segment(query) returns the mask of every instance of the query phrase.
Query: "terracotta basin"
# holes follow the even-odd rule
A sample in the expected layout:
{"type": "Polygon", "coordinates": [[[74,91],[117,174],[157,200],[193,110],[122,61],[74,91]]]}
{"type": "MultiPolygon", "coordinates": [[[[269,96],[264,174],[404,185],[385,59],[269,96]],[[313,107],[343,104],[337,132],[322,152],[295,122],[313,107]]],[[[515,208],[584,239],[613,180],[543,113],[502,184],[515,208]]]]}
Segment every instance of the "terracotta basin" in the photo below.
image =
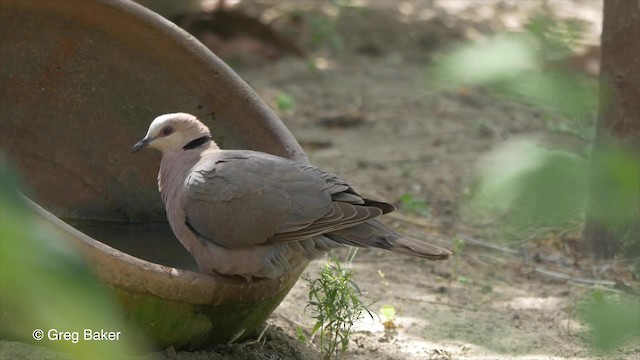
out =
{"type": "Polygon", "coordinates": [[[164,211],[156,186],[159,155],[150,151],[131,155],[131,146],[144,134],[151,120],[161,113],[181,111],[193,113],[210,126],[216,139],[223,148],[248,148],[306,161],[304,152],[283,124],[253,91],[227,66],[194,38],[163,18],[131,2],[99,0],[0,0],[0,148],[20,171],[37,199],[32,208],[71,243],[80,248],[103,282],[115,291],[130,320],[158,346],[194,349],[203,348],[250,333],[274,310],[293,285],[307,263],[294,264],[292,272],[281,279],[247,282],[243,279],[207,275],[151,263],[118,251],[62,222],[58,217],[123,221],[165,220],[164,211]]]}

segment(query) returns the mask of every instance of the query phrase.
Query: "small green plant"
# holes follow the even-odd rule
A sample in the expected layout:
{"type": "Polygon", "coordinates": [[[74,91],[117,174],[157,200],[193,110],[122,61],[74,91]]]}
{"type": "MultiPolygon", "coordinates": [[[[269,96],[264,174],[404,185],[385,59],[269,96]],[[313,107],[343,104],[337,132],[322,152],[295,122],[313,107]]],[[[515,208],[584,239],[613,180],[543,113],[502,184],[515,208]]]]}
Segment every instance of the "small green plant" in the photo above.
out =
{"type": "Polygon", "coordinates": [[[338,22],[346,9],[351,8],[351,0],[332,0],[328,6],[331,10],[319,15],[313,16],[309,19],[309,24],[311,31],[311,42],[318,50],[328,50],[332,49],[338,51],[342,51],[345,47],[343,39],[338,30],[338,22]]]}
{"type": "Polygon", "coordinates": [[[298,326],[296,328],[296,335],[298,339],[298,341],[302,342],[306,342],[307,340],[307,336],[306,336],[302,327],[298,326]]]}
{"type": "Polygon", "coordinates": [[[352,332],[352,327],[355,322],[363,317],[364,312],[372,316],[360,298],[360,291],[354,281],[354,275],[350,265],[358,249],[352,248],[348,253],[345,267],[335,256],[331,256],[331,261],[325,265],[318,279],[304,279],[308,282],[309,292],[309,300],[306,308],[312,308],[316,322],[311,332],[311,337],[319,333],[320,343],[320,350],[323,358],[338,358],[340,354],[347,350],[352,332]]]}
{"type": "Polygon", "coordinates": [[[339,51],[344,48],[344,43],[336,28],[337,24],[337,17],[330,17],[325,15],[310,18],[310,23],[312,31],[311,38],[312,43],[317,47],[322,47],[327,46],[339,51]]]}
{"type": "Polygon", "coordinates": [[[484,120],[482,119],[478,119],[474,122],[473,127],[474,131],[477,136],[484,137],[493,135],[493,130],[489,124],[484,120]]]}
{"type": "Polygon", "coordinates": [[[531,17],[525,27],[526,33],[530,35],[536,40],[539,47],[541,56],[547,61],[555,61],[564,59],[570,56],[574,53],[574,49],[580,45],[580,41],[585,29],[585,24],[575,20],[559,20],[549,16],[542,8],[541,11],[531,17]]]}
{"type": "Polygon", "coordinates": [[[292,112],[295,106],[295,102],[293,98],[289,95],[285,93],[280,93],[282,94],[277,95],[275,99],[278,110],[284,113],[288,113],[292,112]]]}
{"type": "Polygon", "coordinates": [[[400,175],[404,178],[406,178],[411,177],[415,169],[415,168],[409,165],[402,165],[400,171],[401,169],[401,173],[400,175]]]}
{"type": "Polygon", "coordinates": [[[458,271],[458,267],[460,263],[461,259],[461,255],[466,243],[463,239],[459,238],[454,238],[452,246],[452,250],[455,256],[452,259],[452,278],[461,283],[462,284],[467,284],[471,281],[469,279],[463,276],[459,275],[458,271]]]}
{"type": "Polygon", "coordinates": [[[430,210],[428,205],[425,201],[420,199],[416,199],[412,194],[406,193],[401,195],[399,199],[400,201],[400,205],[401,209],[414,214],[427,217],[430,216],[430,210]]]}
{"type": "Polygon", "coordinates": [[[389,304],[382,306],[379,310],[382,321],[385,328],[385,330],[392,330],[396,328],[395,320],[396,318],[396,310],[394,306],[392,305],[387,305],[389,304]]]}

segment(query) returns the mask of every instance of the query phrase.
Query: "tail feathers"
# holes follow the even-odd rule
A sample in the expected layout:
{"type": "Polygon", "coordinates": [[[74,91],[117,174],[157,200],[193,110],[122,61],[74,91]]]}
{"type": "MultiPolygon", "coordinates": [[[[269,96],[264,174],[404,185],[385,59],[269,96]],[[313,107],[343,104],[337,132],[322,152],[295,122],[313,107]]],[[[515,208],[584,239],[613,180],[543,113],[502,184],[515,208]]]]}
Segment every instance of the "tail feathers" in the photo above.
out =
{"type": "Polygon", "coordinates": [[[383,224],[376,220],[371,220],[364,223],[342,230],[327,234],[325,236],[336,242],[352,246],[378,248],[391,251],[402,254],[433,260],[447,260],[452,253],[448,250],[425,242],[420,240],[409,238],[398,234],[383,224]]]}
{"type": "Polygon", "coordinates": [[[408,238],[397,238],[390,250],[397,253],[425,258],[431,260],[447,260],[452,253],[448,250],[439,247],[416,239],[408,238]]]}

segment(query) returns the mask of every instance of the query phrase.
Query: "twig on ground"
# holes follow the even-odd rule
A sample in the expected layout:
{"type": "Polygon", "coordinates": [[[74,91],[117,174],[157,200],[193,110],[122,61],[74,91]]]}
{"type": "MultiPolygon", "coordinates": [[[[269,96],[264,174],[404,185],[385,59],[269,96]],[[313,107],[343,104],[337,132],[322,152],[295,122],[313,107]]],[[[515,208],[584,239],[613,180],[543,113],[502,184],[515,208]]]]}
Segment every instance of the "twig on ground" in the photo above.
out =
{"type": "Polygon", "coordinates": [[[584,278],[576,277],[563,273],[546,269],[539,267],[535,267],[534,271],[551,278],[563,280],[574,283],[588,284],[592,285],[611,286],[615,286],[615,282],[610,280],[603,280],[584,278]]]}
{"type": "Polygon", "coordinates": [[[483,247],[517,256],[522,254],[520,252],[501,246],[480,240],[469,236],[464,234],[457,234],[457,238],[458,237],[462,239],[466,242],[470,244],[483,247]]]}
{"type": "Polygon", "coordinates": [[[568,285],[582,288],[586,288],[592,290],[597,290],[615,293],[622,294],[626,293],[625,292],[620,290],[596,284],[591,285],[570,281],[567,282],[568,285]]]}

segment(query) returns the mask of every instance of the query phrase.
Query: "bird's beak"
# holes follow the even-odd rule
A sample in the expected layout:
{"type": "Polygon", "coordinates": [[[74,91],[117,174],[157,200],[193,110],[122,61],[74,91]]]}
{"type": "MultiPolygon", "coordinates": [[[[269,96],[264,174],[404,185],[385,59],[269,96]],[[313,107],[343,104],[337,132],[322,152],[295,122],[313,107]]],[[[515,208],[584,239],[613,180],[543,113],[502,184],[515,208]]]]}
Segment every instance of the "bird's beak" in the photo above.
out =
{"type": "Polygon", "coordinates": [[[134,153],[146,147],[153,139],[151,138],[144,138],[133,146],[132,152],[134,153]]]}

